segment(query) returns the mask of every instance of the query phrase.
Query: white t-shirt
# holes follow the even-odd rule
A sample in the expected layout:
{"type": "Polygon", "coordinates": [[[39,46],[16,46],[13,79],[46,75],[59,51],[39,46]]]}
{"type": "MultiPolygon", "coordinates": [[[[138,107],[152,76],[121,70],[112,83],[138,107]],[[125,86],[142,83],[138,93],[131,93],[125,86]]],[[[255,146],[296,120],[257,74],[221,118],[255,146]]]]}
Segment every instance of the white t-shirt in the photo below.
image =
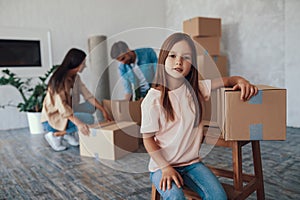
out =
{"type": "MultiPolygon", "coordinates": [[[[169,92],[169,96],[175,115],[175,120],[167,122],[162,105],[160,103],[160,98],[161,92],[153,88],[149,90],[147,95],[143,101],[141,106],[142,110],[142,114],[141,133],[145,134],[150,133],[155,133],[155,140],[160,148],[161,153],[168,163],[175,167],[189,165],[199,161],[199,152],[203,134],[203,127],[202,122],[198,127],[194,127],[195,113],[195,106],[191,95],[186,85],[184,84],[176,89],[169,92]]],[[[206,80],[204,81],[199,81],[200,90],[205,99],[208,100],[211,92],[211,80],[206,80]]],[[[158,166],[151,157],[149,165],[149,170],[153,172],[159,169],[159,164],[158,166]]]]}

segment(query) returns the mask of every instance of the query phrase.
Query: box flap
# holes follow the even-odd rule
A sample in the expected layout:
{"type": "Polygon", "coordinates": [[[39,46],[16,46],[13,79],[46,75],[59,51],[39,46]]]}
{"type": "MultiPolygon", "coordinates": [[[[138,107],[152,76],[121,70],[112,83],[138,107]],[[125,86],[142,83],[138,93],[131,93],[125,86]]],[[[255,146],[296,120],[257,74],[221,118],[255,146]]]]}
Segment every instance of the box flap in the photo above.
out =
{"type": "Polygon", "coordinates": [[[129,126],[133,125],[137,125],[137,123],[136,122],[126,121],[114,122],[116,121],[112,121],[110,122],[103,122],[95,124],[88,126],[92,129],[96,129],[111,130],[115,130],[122,129],[129,126]]]}

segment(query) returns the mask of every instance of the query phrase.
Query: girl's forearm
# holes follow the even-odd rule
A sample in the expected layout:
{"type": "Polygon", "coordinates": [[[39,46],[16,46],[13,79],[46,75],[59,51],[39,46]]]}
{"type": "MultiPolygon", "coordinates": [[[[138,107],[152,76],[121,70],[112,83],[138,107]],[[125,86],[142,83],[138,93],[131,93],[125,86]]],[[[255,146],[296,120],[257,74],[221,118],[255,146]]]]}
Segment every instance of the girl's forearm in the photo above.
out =
{"type": "Polygon", "coordinates": [[[162,154],[161,152],[161,148],[157,145],[154,139],[154,136],[150,137],[144,137],[143,140],[144,145],[147,151],[151,157],[160,168],[161,169],[162,169],[170,165],[165,159],[162,154]]]}
{"type": "Polygon", "coordinates": [[[217,89],[221,87],[232,87],[238,83],[240,81],[244,81],[248,82],[247,80],[242,77],[238,76],[233,76],[229,77],[223,77],[212,79],[212,90],[217,89]]]}

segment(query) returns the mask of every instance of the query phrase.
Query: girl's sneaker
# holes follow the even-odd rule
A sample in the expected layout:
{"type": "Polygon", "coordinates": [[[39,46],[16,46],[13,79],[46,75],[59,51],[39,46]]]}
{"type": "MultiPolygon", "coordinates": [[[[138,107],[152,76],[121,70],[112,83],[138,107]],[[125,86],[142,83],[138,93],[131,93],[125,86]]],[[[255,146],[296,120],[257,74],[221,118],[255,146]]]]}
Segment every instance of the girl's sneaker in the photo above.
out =
{"type": "Polygon", "coordinates": [[[66,149],[66,147],[62,145],[61,144],[61,139],[62,139],[61,137],[57,137],[53,135],[53,132],[48,132],[44,137],[45,139],[55,152],[56,151],[62,151],[66,149]]]}

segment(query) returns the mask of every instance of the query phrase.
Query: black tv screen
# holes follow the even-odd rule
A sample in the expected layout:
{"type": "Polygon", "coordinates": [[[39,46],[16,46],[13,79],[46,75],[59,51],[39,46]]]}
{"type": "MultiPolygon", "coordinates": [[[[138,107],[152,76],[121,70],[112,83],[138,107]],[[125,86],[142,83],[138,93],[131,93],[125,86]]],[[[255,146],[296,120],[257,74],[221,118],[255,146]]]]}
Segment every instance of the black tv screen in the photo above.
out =
{"type": "Polygon", "coordinates": [[[0,39],[0,67],[40,67],[42,66],[41,62],[41,58],[40,41],[36,40],[18,40],[12,39],[14,40],[6,39],[0,39]]]}

